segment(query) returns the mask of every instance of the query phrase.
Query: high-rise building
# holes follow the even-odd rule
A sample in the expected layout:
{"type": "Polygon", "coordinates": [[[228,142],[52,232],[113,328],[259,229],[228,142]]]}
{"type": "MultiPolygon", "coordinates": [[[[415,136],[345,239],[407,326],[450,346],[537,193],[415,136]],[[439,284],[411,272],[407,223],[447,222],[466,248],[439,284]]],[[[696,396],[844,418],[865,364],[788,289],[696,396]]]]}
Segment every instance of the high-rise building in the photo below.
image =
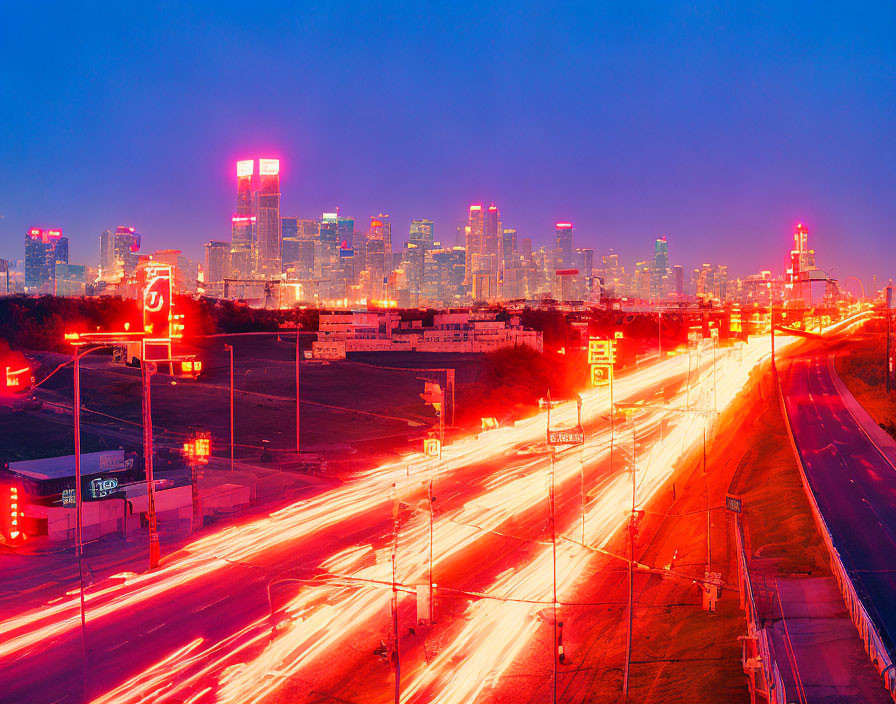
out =
{"type": "Polygon", "coordinates": [[[790,254],[790,266],[788,267],[786,280],[788,284],[790,299],[801,300],[811,295],[810,271],[815,269],[815,251],[809,248],[808,241],[808,228],[802,223],[798,223],[793,236],[794,244],[790,254]]]}
{"type": "Polygon", "coordinates": [[[483,253],[484,245],[484,228],[485,226],[483,209],[481,204],[471,204],[469,210],[469,217],[468,222],[465,228],[465,249],[466,253],[465,272],[465,283],[468,287],[472,285],[474,269],[474,257],[483,253]]]}
{"type": "Polygon", "coordinates": [[[222,282],[226,278],[230,278],[230,244],[226,242],[216,241],[210,241],[205,246],[205,263],[204,278],[205,282],[212,283],[222,282]]]}
{"type": "Polygon", "coordinates": [[[668,271],[668,261],[667,238],[663,236],[656,239],[654,249],[654,261],[650,278],[650,299],[656,301],[662,299],[664,295],[664,283],[666,279],[668,271]]]}
{"type": "Polygon", "coordinates": [[[255,215],[253,191],[254,169],[254,160],[241,160],[236,163],[237,179],[237,198],[236,213],[232,216],[231,231],[231,274],[237,278],[244,278],[252,274],[256,267],[256,251],[255,244],[257,219],[255,215]]]}
{"type": "Polygon", "coordinates": [[[495,204],[491,203],[486,214],[484,222],[484,229],[482,253],[488,255],[489,261],[489,272],[497,277],[500,267],[500,262],[502,243],[502,231],[503,229],[500,217],[500,212],[495,204]]]}
{"type": "Polygon", "coordinates": [[[282,233],[281,229],[279,159],[259,158],[259,169],[258,189],[255,195],[256,215],[256,239],[258,254],[257,272],[267,275],[280,274],[282,233]]]}
{"type": "Polygon", "coordinates": [[[674,295],[677,300],[682,300],[684,295],[683,276],[683,267],[679,265],[673,266],[673,281],[674,295]]]}
{"type": "Polygon", "coordinates": [[[114,232],[107,230],[100,235],[100,274],[102,279],[108,283],[118,283],[130,276],[136,270],[139,260],[139,253],[141,245],[141,235],[135,232],[135,227],[118,226],[114,232]]]}
{"type": "Polygon", "coordinates": [[[53,293],[57,264],[68,264],[68,239],[62,236],[60,230],[44,230],[37,228],[32,228],[25,234],[24,243],[24,260],[25,286],[29,291],[48,293],[53,293]]]}
{"type": "Polygon", "coordinates": [[[572,266],[573,238],[574,231],[572,223],[566,222],[558,222],[555,227],[556,241],[556,259],[557,269],[564,269],[572,266]]]}
{"type": "Polygon", "coordinates": [[[428,253],[434,248],[434,223],[429,220],[418,220],[411,221],[404,259],[406,263],[405,269],[411,296],[418,295],[423,292],[425,275],[425,265],[428,253]]]}

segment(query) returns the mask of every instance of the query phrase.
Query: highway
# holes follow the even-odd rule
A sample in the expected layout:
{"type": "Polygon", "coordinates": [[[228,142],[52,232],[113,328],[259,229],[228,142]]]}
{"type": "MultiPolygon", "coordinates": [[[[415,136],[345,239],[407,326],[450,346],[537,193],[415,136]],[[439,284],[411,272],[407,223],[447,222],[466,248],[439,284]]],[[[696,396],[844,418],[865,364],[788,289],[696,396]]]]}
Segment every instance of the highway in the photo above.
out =
{"type": "Polygon", "coordinates": [[[896,640],[896,468],[878,449],[853,415],[838,391],[828,353],[797,357],[786,372],[782,371],[781,381],[795,441],[806,471],[808,481],[833,540],[859,596],[877,628],[892,659],[896,640]]]}
{"type": "MultiPolygon", "coordinates": [[[[444,448],[441,462],[417,453],[375,468],[362,468],[343,485],[258,518],[201,535],[151,573],[127,575],[92,587],[87,594],[88,699],[106,704],[181,702],[392,701],[392,671],[372,654],[382,640],[391,648],[392,553],[394,548],[402,662],[401,701],[454,704],[491,700],[497,690],[521,686],[501,680],[509,665],[527,657],[550,629],[542,613],[552,605],[553,564],[548,493],[553,479],[556,499],[556,579],[559,604],[571,599],[595,557],[625,524],[631,501],[631,466],[636,470],[638,506],[644,505],[670,481],[679,460],[698,447],[712,414],[680,413],[673,409],[709,410],[728,407],[769,352],[768,338],[756,338],[749,344],[718,351],[714,368],[711,342],[693,354],[672,356],[617,379],[614,400],[646,405],[627,420],[619,415],[611,433],[607,389],[593,389],[582,395],[587,445],[558,452],[553,463],[545,445],[546,414],[463,439],[444,448]],[[417,625],[414,591],[428,581],[430,542],[437,595],[436,625],[417,625]],[[435,497],[431,539],[428,488],[431,481],[435,497]],[[268,603],[269,584],[275,613],[272,620],[268,603]]],[[[77,597],[71,593],[37,610],[3,616],[0,626],[1,689],[3,702],[80,702],[81,667],[77,597]]],[[[575,422],[575,403],[564,403],[552,412],[552,427],[572,427],[575,422]]],[[[543,665],[533,689],[544,686],[543,665]]]]}

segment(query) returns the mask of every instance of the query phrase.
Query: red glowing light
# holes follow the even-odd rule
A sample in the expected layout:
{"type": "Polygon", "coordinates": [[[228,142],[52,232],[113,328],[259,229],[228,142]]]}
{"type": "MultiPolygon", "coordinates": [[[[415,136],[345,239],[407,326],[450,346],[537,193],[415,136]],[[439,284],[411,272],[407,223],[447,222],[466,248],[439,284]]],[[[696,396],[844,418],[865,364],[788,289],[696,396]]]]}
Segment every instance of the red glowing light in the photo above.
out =
{"type": "Polygon", "coordinates": [[[470,206],[470,211],[480,211],[483,209],[482,208],[481,204],[475,204],[470,206]]]}
{"type": "Polygon", "coordinates": [[[573,227],[571,223],[565,222],[560,222],[556,223],[556,228],[559,229],[569,229],[573,227]]]}
{"type": "Polygon", "coordinates": [[[31,229],[29,234],[33,237],[41,236],[42,232],[40,229],[32,228],[34,229],[31,229]]]}

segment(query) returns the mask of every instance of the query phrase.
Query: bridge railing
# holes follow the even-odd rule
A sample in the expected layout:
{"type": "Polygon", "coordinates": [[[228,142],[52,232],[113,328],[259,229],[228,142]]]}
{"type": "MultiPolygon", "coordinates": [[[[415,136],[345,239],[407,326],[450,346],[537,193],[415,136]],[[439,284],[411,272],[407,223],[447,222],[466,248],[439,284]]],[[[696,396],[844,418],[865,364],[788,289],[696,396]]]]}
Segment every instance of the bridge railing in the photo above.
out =
{"type": "Polygon", "coordinates": [[[735,538],[738,561],[738,582],[741,609],[745,612],[748,629],[747,636],[742,638],[742,665],[745,673],[748,677],[752,701],[763,701],[769,704],[787,704],[788,700],[784,682],[776,662],[768,629],[764,627],[762,618],[757,609],[749,568],[740,516],[735,515],[735,538]]]}

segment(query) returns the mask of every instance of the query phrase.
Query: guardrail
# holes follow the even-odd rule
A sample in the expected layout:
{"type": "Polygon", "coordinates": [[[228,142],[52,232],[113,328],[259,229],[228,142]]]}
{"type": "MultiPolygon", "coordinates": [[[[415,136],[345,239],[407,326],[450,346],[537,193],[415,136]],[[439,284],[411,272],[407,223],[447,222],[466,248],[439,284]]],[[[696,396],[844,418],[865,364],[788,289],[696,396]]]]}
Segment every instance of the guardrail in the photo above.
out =
{"type": "Polygon", "coordinates": [[[819,508],[814,494],[809,484],[802,457],[796,444],[780,381],[776,374],[776,382],[781,409],[790,442],[799,467],[801,480],[817,526],[829,553],[832,572],[835,578],[853,622],[863,642],[865,650],[884,682],[885,687],[896,702],[896,670],[890,655],[885,647],[878,631],[864,605],[859,598],[854,585],[844,565],[839,552],[835,545],[830,531],[819,508]]]}
{"type": "Polygon", "coordinates": [[[745,673],[748,677],[752,702],[763,701],[773,704],[787,704],[788,700],[784,683],[773,654],[768,631],[763,625],[757,610],[744,543],[743,530],[739,515],[735,515],[735,533],[736,551],[738,558],[738,582],[740,597],[740,607],[745,613],[748,629],[747,636],[739,638],[743,643],[742,656],[742,665],[745,673]]]}

